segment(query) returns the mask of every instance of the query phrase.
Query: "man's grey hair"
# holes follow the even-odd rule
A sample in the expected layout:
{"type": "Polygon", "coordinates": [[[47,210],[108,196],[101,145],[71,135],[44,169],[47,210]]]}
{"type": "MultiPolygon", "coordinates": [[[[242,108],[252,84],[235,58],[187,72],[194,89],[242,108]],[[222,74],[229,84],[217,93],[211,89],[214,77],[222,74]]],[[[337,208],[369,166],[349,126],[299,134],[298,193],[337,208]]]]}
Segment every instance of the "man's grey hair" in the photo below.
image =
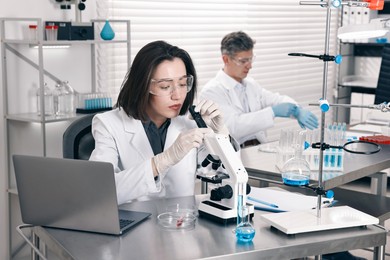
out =
{"type": "Polygon", "coordinates": [[[241,31],[237,31],[239,32],[233,32],[228,34],[222,39],[221,44],[221,53],[226,55],[233,56],[237,53],[243,51],[248,51],[253,49],[255,42],[256,41],[251,38],[245,33],[241,31]]]}

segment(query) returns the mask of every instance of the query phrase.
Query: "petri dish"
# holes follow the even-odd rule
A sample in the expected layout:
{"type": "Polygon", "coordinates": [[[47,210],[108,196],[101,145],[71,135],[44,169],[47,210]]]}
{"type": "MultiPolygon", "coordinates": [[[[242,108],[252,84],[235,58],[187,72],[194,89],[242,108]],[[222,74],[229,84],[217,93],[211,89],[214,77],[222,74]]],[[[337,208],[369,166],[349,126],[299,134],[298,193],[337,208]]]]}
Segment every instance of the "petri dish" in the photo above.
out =
{"type": "Polygon", "coordinates": [[[180,211],[172,212],[166,212],[159,214],[157,218],[158,220],[158,224],[163,228],[169,230],[191,230],[195,228],[196,219],[195,215],[189,212],[182,211],[178,210],[180,211]]]}
{"type": "Polygon", "coordinates": [[[198,211],[196,206],[192,204],[191,205],[183,204],[171,204],[173,205],[168,205],[166,208],[166,212],[185,212],[193,214],[196,218],[198,215],[198,211]]]}

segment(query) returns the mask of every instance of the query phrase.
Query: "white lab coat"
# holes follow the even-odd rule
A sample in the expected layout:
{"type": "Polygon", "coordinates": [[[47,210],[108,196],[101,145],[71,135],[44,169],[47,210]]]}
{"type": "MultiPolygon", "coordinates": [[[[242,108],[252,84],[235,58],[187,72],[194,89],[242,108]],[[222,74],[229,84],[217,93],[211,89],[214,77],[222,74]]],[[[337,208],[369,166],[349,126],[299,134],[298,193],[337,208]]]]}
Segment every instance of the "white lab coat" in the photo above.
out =
{"type": "Polygon", "coordinates": [[[274,125],[274,114],[272,108],[273,105],[288,102],[296,104],[296,101],[287,96],[271,92],[263,88],[252,78],[248,77],[244,79],[242,83],[245,87],[250,112],[246,113],[239,98],[236,93],[235,86],[240,83],[226,74],[223,70],[220,70],[215,77],[206,84],[202,89],[200,96],[200,100],[206,99],[211,100],[218,104],[222,112],[227,126],[231,135],[241,144],[248,140],[255,138],[262,143],[266,143],[266,130],[274,125]]]}
{"type": "MultiPolygon", "coordinates": [[[[197,165],[197,149],[191,150],[180,162],[173,166],[166,173],[160,173],[159,179],[155,181],[153,175],[151,163],[151,159],[154,154],[141,121],[127,116],[123,109],[114,109],[114,110],[97,115],[93,118],[92,131],[95,141],[95,148],[91,155],[90,160],[111,162],[114,167],[118,201],[119,204],[136,200],[147,200],[158,197],[173,197],[194,195],[195,176],[197,165]]],[[[179,116],[172,119],[167,134],[164,150],[172,145],[180,133],[184,130],[197,127],[194,121],[185,116],[179,116]]]]}

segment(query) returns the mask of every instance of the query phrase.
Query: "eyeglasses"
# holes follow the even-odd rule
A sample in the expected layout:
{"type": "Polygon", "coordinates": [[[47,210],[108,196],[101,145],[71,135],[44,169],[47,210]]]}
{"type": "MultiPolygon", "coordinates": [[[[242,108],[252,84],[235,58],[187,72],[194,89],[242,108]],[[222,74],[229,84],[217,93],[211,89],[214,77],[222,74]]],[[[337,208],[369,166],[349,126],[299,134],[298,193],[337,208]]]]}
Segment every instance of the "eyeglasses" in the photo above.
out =
{"type": "Polygon", "coordinates": [[[253,57],[245,58],[241,58],[235,59],[237,58],[231,57],[231,58],[237,66],[244,66],[250,63],[253,63],[255,60],[256,56],[251,56],[253,57]]]}
{"type": "Polygon", "coordinates": [[[193,77],[192,75],[188,75],[186,76],[179,77],[173,78],[155,79],[151,79],[150,93],[157,96],[170,96],[177,89],[181,94],[187,93],[192,89],[193,83],[193,77]]]}

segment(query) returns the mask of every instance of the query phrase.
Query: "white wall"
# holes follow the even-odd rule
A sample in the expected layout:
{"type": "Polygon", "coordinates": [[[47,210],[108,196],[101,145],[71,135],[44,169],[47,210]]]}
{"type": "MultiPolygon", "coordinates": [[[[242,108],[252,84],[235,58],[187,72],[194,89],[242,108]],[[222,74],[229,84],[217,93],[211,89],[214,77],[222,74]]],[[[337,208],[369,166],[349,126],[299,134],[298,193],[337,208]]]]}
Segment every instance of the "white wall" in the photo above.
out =
{"type": "MultiPolygon", "coordinates": [[[[75,9],[73,5],[71,10],[61,10],[54,0],[38,0],[34,1],[28,0],[16,0],[10,1],[4,0],[0,0],[0,17],[15,17],[42,18],[42,20],[54,20],[58,21],[67,20],[65,21],[75,20],[75,9]]],[[[8,250],[10,241],[9,243],[8,231],[9,227],[8,200],[8,196],[6,191],[7,187],[7,174],[5,171],[6,159],[6,144],[7,144],[4,131],[4,118],[1,116],[0,121],[0,259],[11,259],[8,250]]],[[[95,1],[86,1],[86,10],[82,14],[82,21],[88,21],[89,19],[96,18],[96,6],[95,1]]],[[[24,69],[23,67],[19,67],[17,62],[15,67],[7,73],[9,78],[20,75],[26,78],[30,76],[36,78],[36,72],[32,71],[19,71],[24,69]],[[34,73],[34,75],[26,75],[26,73],[34,73]]],[[[81,63],[78,69],[81,71],[90,71],[89,62],[81,63]]],[[[57,68],[54,62],[51,64],[53,71],[61,71],[64,69],[59,64],[57,68]]],[[[17,106],[21,106],[21,103],[13,100],[13,104],[17,106]]],[[[1,104],[3,103],[3,93],[1,90],[0,95],[1,104]]],[[[0,116],[3,115],[3,105],[0,106],[0,116]]],[[[0,78],[3,78],[1,65],[0,63],[0,78]]],[[[73,77],[83,77],[82,72],[81,74],[73,77]]],[[[21,32],[15,32],[16,35],[21,35],[21,32]]],[[[74,59],[77,60],[77,55],[74,59]]]]}

